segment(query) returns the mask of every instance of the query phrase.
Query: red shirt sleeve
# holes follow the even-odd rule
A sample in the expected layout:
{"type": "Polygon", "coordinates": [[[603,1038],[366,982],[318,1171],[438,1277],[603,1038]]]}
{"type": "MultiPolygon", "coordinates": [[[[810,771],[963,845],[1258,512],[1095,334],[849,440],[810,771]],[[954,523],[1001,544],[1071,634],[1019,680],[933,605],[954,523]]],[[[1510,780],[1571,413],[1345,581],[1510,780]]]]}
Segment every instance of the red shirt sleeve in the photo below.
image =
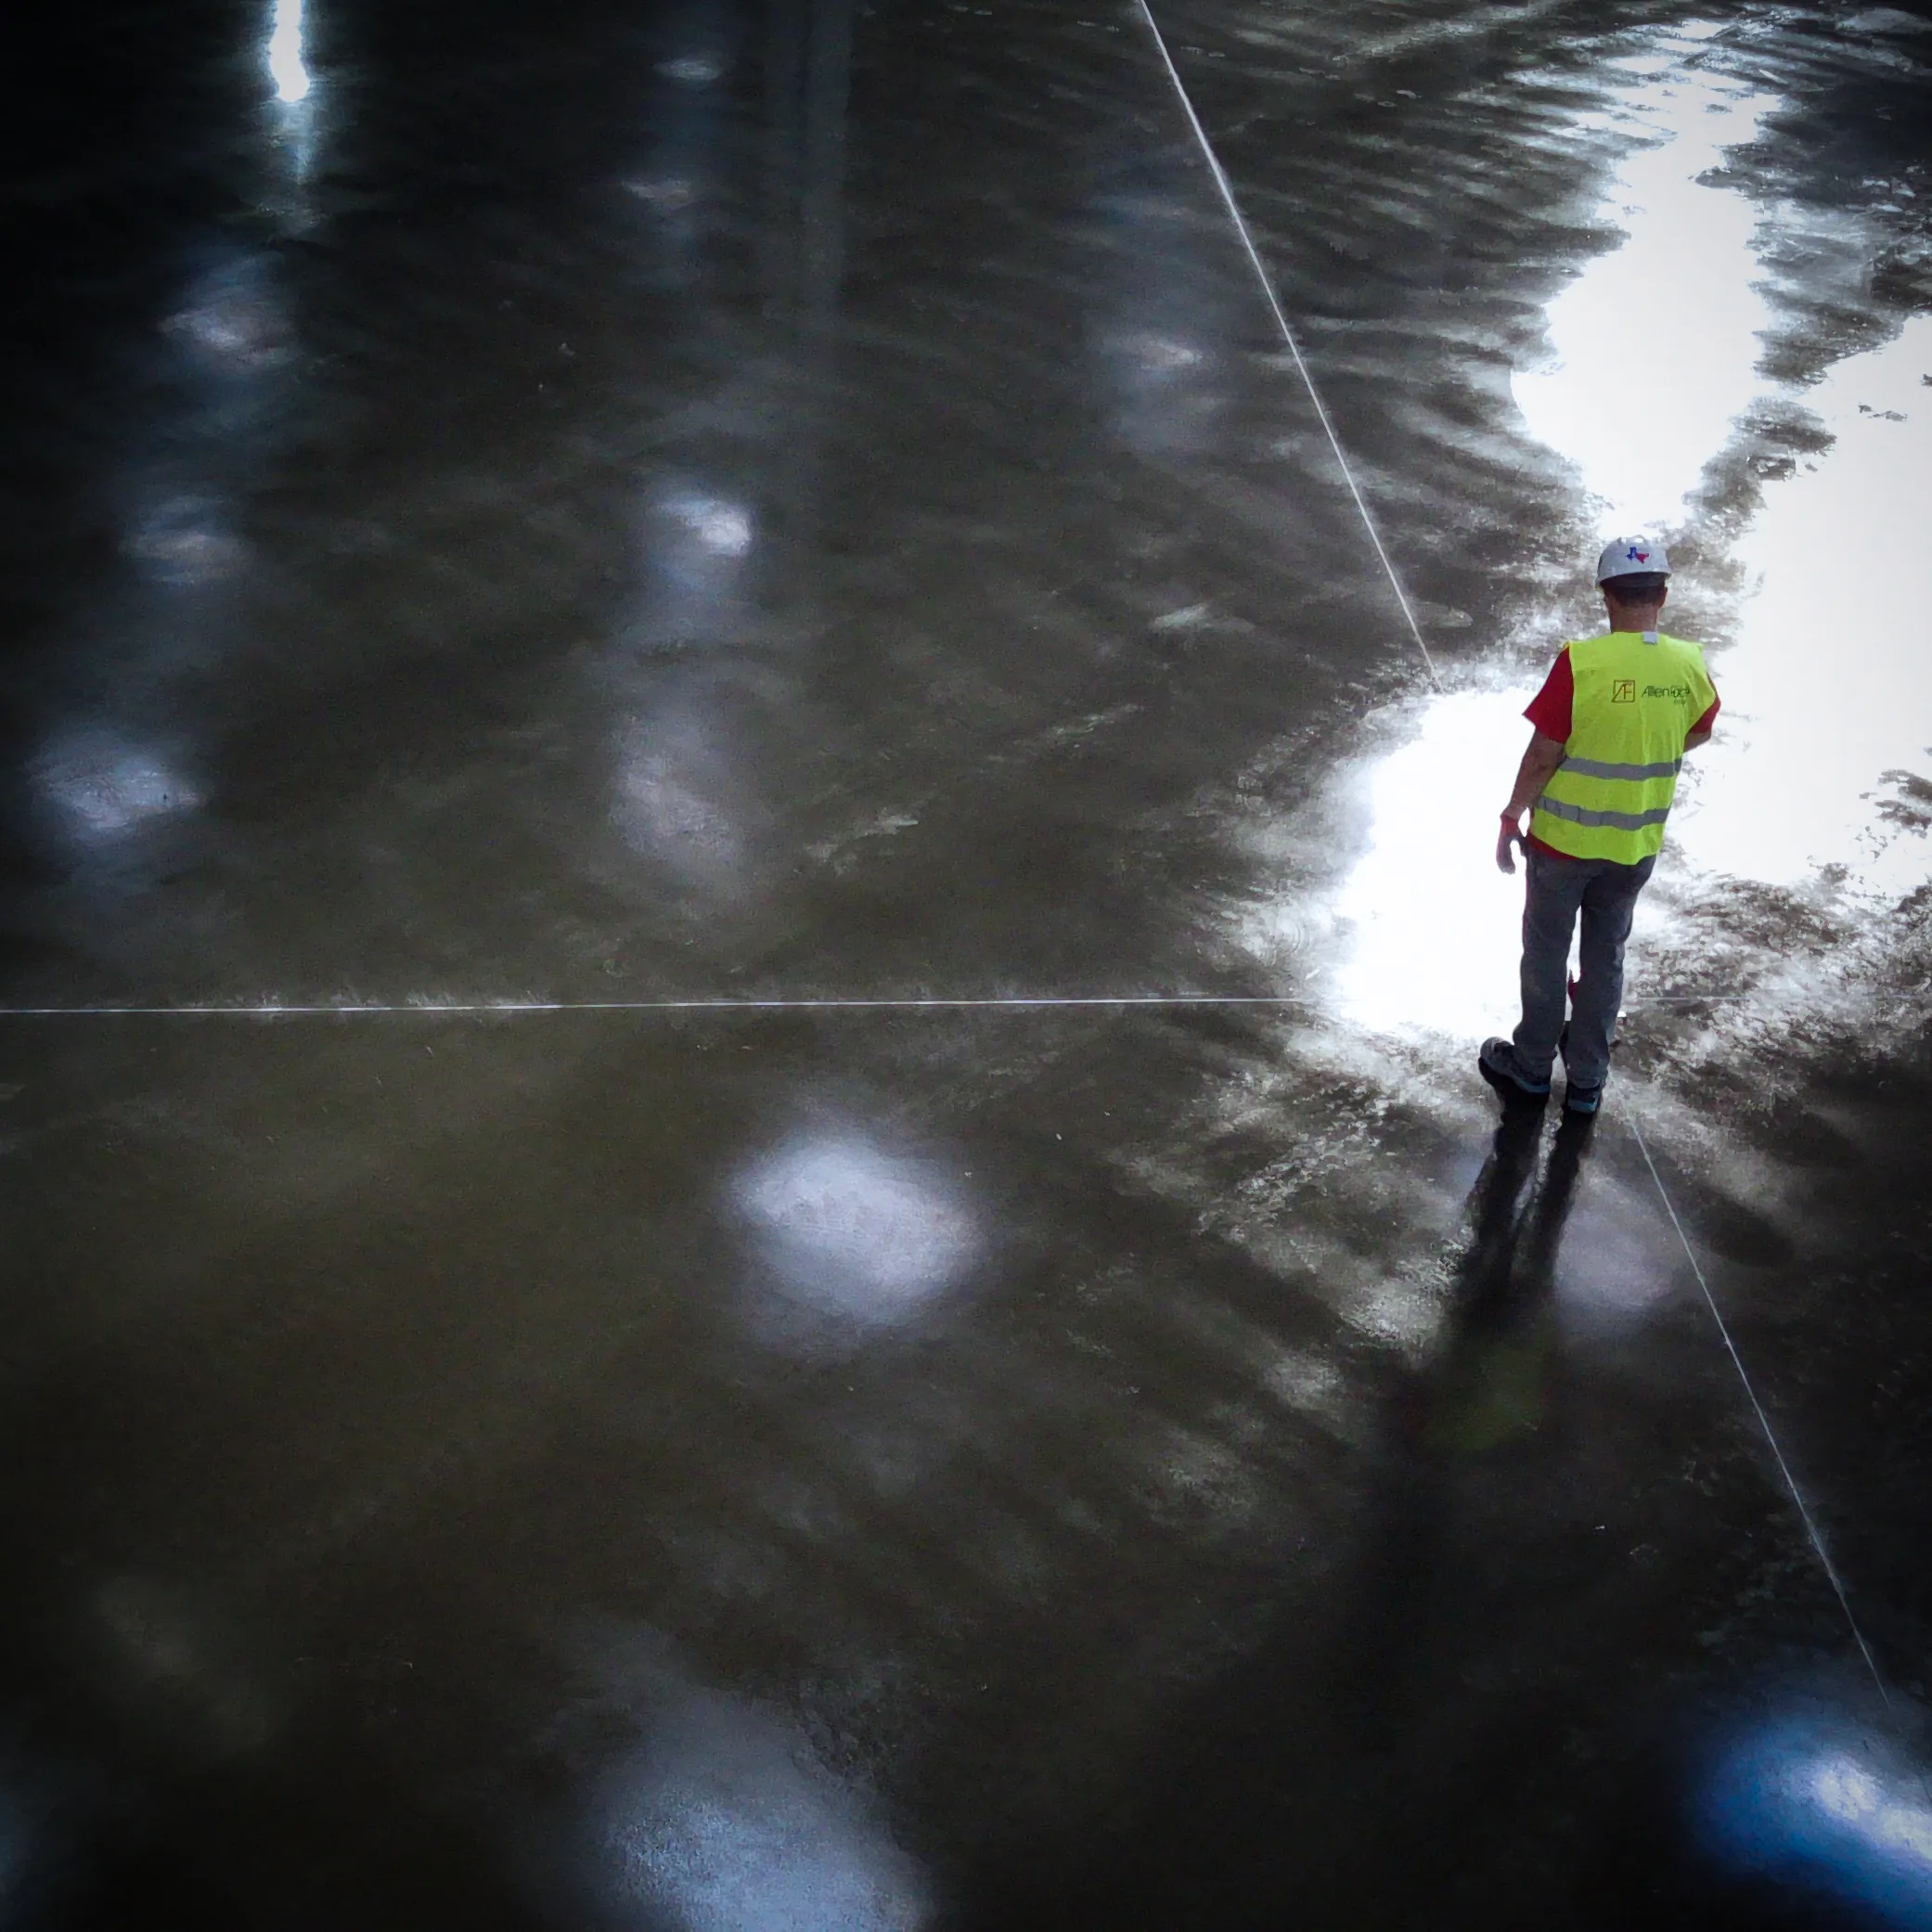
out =
{"type": "Polygon", "coordinates": [[[1568,654],[1566,649],[1559,653],[1542,687],[1524,715],[1539,734],[1559,743],[1566,742],[1571,734],[1574,693],[1574,677],[1568,654]]]}
{"type": "Polygon", "coordinates": [[[1721,707],[1720,701],[1714,693],[1713,701],[1707,709],[1690,728],[1692,735],[1710,731],[1713,728],[1721,707]]]}

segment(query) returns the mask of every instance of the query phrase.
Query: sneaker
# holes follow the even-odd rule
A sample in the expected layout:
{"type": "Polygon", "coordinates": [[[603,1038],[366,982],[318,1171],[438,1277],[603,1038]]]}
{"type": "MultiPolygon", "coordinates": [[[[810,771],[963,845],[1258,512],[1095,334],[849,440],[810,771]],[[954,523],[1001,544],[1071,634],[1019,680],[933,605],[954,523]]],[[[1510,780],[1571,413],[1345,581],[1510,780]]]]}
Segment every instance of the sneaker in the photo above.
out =
{"type": "Polygon", "coordinates": [[[1602,1083],[1590,1087],[1584,1087],[1572,1082],[1566,1082],[1564,1102],[1565,1113],[1577,1115],[1592,1116],[1599,1113],[1604,1088],[1602,1083]]]}
{"type": "Polygon", "coordinates": [[[1484,1042],[1478,1054],[1478,1069],[1483,1077],[1506,1098],[1546,1099],[1552,1090],[1550,1080],[1546,1078],[1539,1084],[1524,1078],[1514,1071],[1513,1043],[1499,1037],[1491,1037],[1484,1042]]]}

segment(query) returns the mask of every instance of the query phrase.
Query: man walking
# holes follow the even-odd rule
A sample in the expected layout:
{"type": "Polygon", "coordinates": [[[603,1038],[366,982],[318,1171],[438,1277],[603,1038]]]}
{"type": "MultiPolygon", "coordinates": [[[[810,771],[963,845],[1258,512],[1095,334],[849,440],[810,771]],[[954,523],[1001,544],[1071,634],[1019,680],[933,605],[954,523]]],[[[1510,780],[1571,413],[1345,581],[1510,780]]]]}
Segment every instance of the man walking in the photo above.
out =
{"type": "Polygon", "coordinates": [[[1565,1062],[1565,1111],[1590,1116],[1599,1109],[1621,998],[1624,953],[1638,895],[1653,871],[1684,753],[1709,740],[1719,705],[1698,645],[1659,632],[1670,566],[1663,547],[1641,538],[1613,542],[1603,550],[1596,573],[1609,619],[1609,634],[1566,644],[1526,715],[1534,727],[1502,823],[1495,857],[1501,871],[1514,873],[1513,846],[1524,846],[1527,873],[1521,978],[1522,1018],[1512,1039],[1486,1039],[1477,1062],[1483,1076],[1504,1096],[1545,1097],[1559,1049],[1565,1062]],[[1567,962],[1580,910],[1579,974],[1565,1016],[1567,962]]]}

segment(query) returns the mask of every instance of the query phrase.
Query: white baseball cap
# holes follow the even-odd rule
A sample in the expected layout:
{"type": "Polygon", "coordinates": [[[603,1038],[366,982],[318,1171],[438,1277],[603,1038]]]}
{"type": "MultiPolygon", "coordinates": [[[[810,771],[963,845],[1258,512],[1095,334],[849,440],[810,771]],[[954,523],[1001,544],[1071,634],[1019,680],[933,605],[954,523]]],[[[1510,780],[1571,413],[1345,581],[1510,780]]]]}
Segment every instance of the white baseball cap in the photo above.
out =
{"type": "Polygon", "coordinates": [[[1652,573],[1668,574],[1670,567],[1666,548],[1659,543],[1639,536],[1614,540],[1602,550],[1597,568],[1597,582],[1600,586],[1617,577],[1652,573]]]}

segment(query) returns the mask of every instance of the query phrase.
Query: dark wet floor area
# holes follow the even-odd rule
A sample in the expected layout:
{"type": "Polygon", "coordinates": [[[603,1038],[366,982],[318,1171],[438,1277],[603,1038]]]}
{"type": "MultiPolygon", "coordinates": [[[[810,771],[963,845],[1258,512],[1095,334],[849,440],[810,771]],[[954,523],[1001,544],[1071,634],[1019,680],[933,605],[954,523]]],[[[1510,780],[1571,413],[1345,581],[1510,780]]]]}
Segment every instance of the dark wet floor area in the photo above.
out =
{"type": "Polygon", "coordinates": [[[203,1931],[1023,1932],[1066,1928],[1932,1928],[1932,691],[1919,574],[1932,478],[1932,13],[1887,6],[1037,4],[825,0],[287,0],[102,6],[51,12],[5,84],[5,705],[0,707],[0,1927],[203,1931]],[[1623,1035],[1602,1116],[1498,1106],[1474,1049],[1513,1023],[1519,883],[1490,862],[1530,698],[1554,649],[1592,627],[1590,564],[1606,533],[1668,536],[1676,630],[1704,641],[1726,709],[1684,789],[1632,942],[1623,1035]]]}

